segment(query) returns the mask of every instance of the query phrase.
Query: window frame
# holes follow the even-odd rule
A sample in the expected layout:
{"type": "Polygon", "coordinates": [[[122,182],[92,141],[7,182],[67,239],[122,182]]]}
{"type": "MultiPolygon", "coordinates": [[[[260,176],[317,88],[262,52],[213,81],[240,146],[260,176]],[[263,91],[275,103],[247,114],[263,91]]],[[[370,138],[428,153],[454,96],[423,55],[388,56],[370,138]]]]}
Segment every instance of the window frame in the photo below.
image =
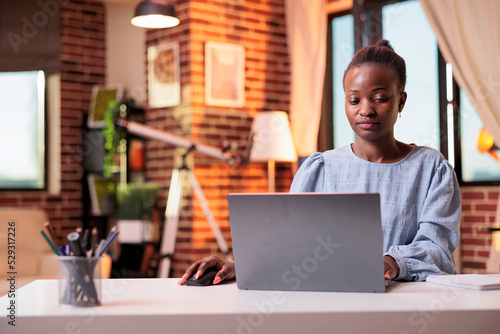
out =
{"type": "MultiPolygon", "coordinates": [[[[349,14],[353,15],[354,27],[354,52],[367,45],[371,45],[383,37],[383,31],[382,24],[378,24],[381,28],[370,31],[369,27],[370,19],[382,22],[382,8],[387,5],[403,2],[408,0],[390,0],[384,1],[366,0],[361,3],[354,1],[352,9],[328,14],[327,35],[327,53],[324,90],[320,130],[318,140],[318,149],[322,151],[333,149],[334,145],[333,112],[334,99],[333,92],[333,65],[332,21],[336,18],[349,14]],[[364,16],[364,20],[360,19],[364,16]]],[[[500,185],[500,180],[488,181],[463,181],[462,174],[462,157],[460,111],[460,89],[454,77],[452,78],[453,84],[453,101],[447,101],[446,86],[446,63],[436,43],[438,51],[438,78],[440,151],[447,160],[449,156],[448,135],[453,135],[454,167],[460,186],[485,186],[500,185]],[[453,108],[453,128],[451,133],[448,128],[448,122],[447,107],[450,103],[453,108]]]]}
{"type": "Polygon", "coordinates": [[[329,14],[327,20],[327,43],[326,50],[327,54],[323,90],[323,96],[320,123],[318,137],[318,147],[319,151],[324,151],[333,149],[334,145],[333,126],[333,106],[334,102],[333,89],[333,63],[332,22],[334,18],[352,14],[352,10],[346,10],[329,14]]]}
{"type": "MultiPolygon", "coordinates": [[[[44,89],[43,96],[44,94],[43,109],[43,143],[44,147],[43,154],[43,177],[40,179],[43,179],[43,187],[38,188],[16,187],[0,187],[0,192],[47,192],[49,189],[49,179],[48,166],[49,152],[49,138],[48,125],[49,119],[48,115],[50,106],[49,105],[49,89],[51,74],[49,74],[45,71],[41,70],[32,70],[35,71],[42,71],[44,74],[44,89]]],[[[1,73],[7,73],[5,72],[0,72],[1,73]]]]}

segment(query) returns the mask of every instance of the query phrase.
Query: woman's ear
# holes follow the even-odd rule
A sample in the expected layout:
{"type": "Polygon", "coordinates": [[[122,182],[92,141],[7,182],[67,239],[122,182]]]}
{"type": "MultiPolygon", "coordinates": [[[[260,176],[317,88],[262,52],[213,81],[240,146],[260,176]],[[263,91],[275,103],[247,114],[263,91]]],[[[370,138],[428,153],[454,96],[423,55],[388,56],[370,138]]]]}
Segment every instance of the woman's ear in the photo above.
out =
{"type": "Polygon", "coordinates": [[[400,94],[398,108],[398,112],[401,113],[403,109],[407,99],[407,93],[404,91],[400,94]]]}

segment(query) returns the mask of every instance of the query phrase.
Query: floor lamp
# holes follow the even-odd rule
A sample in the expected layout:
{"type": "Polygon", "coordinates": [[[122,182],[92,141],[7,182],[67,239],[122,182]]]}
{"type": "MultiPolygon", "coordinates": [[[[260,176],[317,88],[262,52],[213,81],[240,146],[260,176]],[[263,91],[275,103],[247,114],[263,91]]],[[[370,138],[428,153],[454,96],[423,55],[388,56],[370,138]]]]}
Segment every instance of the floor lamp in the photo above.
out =
{"type": "Polygon", "coordinates": [[[275,162],[295,162],[297,158],[289,123],[288,116],[284,111],[271,111],[267,112],[259,112],[252,123],[251,134],[252,137],[249,161],[254,162],[267,162],[268,166],[268,188],[269,192],[275,192],[275,162]]]}

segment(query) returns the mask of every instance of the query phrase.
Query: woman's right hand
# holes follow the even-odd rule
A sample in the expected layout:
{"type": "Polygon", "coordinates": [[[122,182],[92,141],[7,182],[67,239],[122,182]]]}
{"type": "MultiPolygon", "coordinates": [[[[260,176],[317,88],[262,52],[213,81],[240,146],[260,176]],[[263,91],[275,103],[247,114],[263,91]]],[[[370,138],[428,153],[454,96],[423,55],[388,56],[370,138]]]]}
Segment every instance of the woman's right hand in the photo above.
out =
{"type": "Polygon", "coordinates": [[[181,278],[181,280],[177,283],[180,285],[184,285],[187,279],[194,275],[197,280],[208,268],[215,267],[219,270],[218,271],[214,279],[213,284],[217,284],[223,281],[235,278],[235,271],[234,262],[222,259],[213,255],[211,255],[195,262],[190,266],[187,269],[185,273],[181,278]]]}

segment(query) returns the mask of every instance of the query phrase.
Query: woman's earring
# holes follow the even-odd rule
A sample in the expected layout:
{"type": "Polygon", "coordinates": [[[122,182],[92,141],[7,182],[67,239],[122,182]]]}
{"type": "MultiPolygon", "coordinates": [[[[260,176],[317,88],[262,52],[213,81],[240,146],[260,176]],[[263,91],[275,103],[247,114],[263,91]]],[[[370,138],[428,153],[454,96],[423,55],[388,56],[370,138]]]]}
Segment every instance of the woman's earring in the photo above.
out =
{"type": "Polygon", "coordinates": [[[399,111],[399,118],[401,118],[401,111],[399,111]]]}

